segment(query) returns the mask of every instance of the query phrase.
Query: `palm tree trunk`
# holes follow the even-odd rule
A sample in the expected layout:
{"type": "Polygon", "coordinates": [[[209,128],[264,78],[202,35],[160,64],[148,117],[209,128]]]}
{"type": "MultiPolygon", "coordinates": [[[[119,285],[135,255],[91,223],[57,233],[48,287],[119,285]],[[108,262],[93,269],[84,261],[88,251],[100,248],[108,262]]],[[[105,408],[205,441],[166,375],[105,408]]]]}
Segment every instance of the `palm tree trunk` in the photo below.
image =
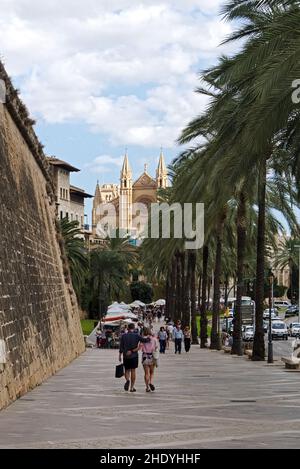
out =
{"type": "Polygon", "coordinates": [[[104,311],[104,302],[103,281],[104,280],[103,277],[102,272],[99,272],[98,283],[98,296],[99,314],[99,319],[101,320],[104,316],[105,312],[104,311]]]}
{"type": "Polygon", "coordinates": [[[201,295],[202,279],[202,274],[199,274],[198,281],[198,311],[200,311],[201,301],[201,295]]]}
{"type": "Polygon", "coordinates": [[[246,200],[245,195],[242,191],[239,195],[237,214],[237,293],[234,316],[234,324],[233,339],[232,354],[243,355],[242,344],[242,318],[241,313],[243,289],[244,289],[244,263],[246,243],[246,226],[247,222],[246,217],[246,200]]]}
{"type": "Polygon", "coordinates": [[[227,307],[228,299],[228,291],[229,281],[228,274],[226,274],[225,281],[225,288],[224,303],[225,307],[227,307]]]}
{"type": "Polygon", "coordinates": [[[169,318],[173,320],[175,319],[175,308],[176,288],[176,284],[177,264],[176,258],[177,257],[173,256],[171,268],[170,285],[170,296],[169,303],[170,305],[168,313],[169,318]]]}
{"type": "Polygon", "coordinates": [[[205,306],[207,311],[208,309],[209,311],[210,303],[210,295],[212,280],[211,276],[208,277],[207,293],[206,306],[205,306]]]}
{"type": "Polygon", "coordinates": [[[165,311],[165,316],[168,317],[170,309],[170,280],[171,276],[170,269],[168,269],[167,274],[165,289],[165,296],[166,300],[165,311]]]}
{"type": "Polygon", "coordinates": [[[191,325],[192,343],[194,344],[198,344],[197,324],[196,321],[196,251],[192,250],[189,253],[190,275],[190,286],[191,308],[191,325]]]}
{"type": "Polygon", "coordinates": [[[181,315],[182,295],[182,287],[181,289],[182,279],[181,270],[180,253],[176,251],[175,257],[176,255],[176,287],[175,308],[175,312],[176,320],[181,319],[181,315]]]}
{"type": "Polygon", "coordinates": [[[218,224],[217,233],[217,242],[215,263],[214,276],[214,288],[213,301],[212,322],[211,339],[211,343],[210,348],[220,350],[221,348],[219,325],[220,307],[220,286],[221,272],[222,250],[222,238],[225,219],[226,216],[225,211],[222,214],[218,224]]]}
{"type": "Polygon", "coordinates": [[[265,358],[265,347],[263,323],[264,293],[265,262],[265,221],[266,187],[266,158],[265,158],[259,170],[258,204],[259,208],[258,216],[257,237],[257,254],[256,277],[256,292],[255,297],[256,301],[255,330],[252,360],[255,361],[263,361],[265,358]]]}
{"type": "Polygon", "coordinates": [[[206,348],[207,332],[207,325],[206,302],[206,295],[208,279],[208,266],[209,250],[207,245],[203,245],[202,262],[202,293],[201,297],[200,320],[200,348],[206,348]]]}
{"type": "Polygon", "coordinates": [[[182,321],[184,326],[189,326],[189,328],[191,324],[190,306],[190,300],[191,278],[191,267],[190,263],[191,261],[189,253],[188,254],[188,261],[187,266],[184,286],[183,291],[183,298],[184,300],[182,314],[182,321]]]}
{"type": "Polygon", "coordinates": [[[219,334],[218,327],[219,318],[220,300],[220,282],[221,266],[222,246],[222,242],[220,237],[218,235],[217,240],[216,257],[215,261],[214,278],[214,288],[213,301],[212,320],[211,341],[210,348],[217,350],[220,348],[219,334]]]}
{"type": "Polygon", "coordinates": [[[292,305],[293,303],[294,298],[293,295],[293,259],[290,258],[289,261],[289,267],[290,285],[290,298],[292,305]]]}
{"type": "MultiPolygon", "coordinates": [[[[185,264],[186,256],[184,251],[180,253],[181,271],[181,291],[180,312],[180,318],[183,322],[187,320],[188,317],[189,319],[189,286],[188,269],[186,269],[185,264]]],[[[188,324],[187,325],[189,324],[189,320],[188,319],[188,324]]]]}

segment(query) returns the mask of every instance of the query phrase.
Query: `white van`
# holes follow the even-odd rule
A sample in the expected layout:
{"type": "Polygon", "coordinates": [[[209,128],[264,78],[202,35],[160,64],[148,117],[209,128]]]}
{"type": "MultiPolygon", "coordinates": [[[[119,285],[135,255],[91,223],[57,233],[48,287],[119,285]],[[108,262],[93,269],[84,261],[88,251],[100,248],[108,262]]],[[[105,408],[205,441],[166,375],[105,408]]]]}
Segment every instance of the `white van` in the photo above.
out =
{"type": "Polygon", "coordinates": [[[284,340],[288,340],[288,331],[286,323],[285,323],[282,321],[272,321],[271,332],[272,340],[275,338],[280,338],[284,340]]]}
{"type": "Polygon", "coordinates": [[[289,301],[285,300],[274,300],[274,307],[277,308],[286,308],[290,306],[292,304],[289,301]]]}

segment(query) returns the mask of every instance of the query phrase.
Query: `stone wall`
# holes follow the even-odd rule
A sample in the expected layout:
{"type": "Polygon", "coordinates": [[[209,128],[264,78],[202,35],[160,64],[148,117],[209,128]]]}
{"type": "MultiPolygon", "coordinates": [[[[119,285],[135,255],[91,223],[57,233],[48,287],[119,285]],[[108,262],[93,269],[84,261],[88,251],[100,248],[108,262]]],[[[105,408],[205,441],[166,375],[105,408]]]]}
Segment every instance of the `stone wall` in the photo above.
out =
{"type": "Polygon", "coordinates": [[[0,409],[40,383],[70,362],[84,350],[84,343],[80,323],[77,302],[73,291],[60,237],[56,227],[55,201],[52,183],[42,148],[32,128],[32,122],[0,63],[0,78],[5,80],[8,92],[6,104],[0,104],[0,343],[6,347],[6,364],[0,364],[0,409]]]}

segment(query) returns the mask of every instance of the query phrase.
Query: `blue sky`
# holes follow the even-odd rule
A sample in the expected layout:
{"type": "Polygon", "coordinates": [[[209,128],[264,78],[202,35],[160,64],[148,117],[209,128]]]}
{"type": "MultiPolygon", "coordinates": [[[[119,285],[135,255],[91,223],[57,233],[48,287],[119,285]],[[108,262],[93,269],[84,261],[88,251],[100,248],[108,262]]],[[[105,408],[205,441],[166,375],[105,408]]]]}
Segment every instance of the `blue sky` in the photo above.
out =
{"type": "MultiPolygon", "coordinates": [[[[140,175],[147,161],[150,174],[154,174],[162,144],[167,164],[179,153],[175,141],[184,125],[206,107],[206,98],[195,94],[194,90],[197,85],[197,72],[215,63],[221,52],[230,53],[230,47],[217,47],[230,31],[231,25],[223,22],[218,14],[221,0],[84,0],[53,0],[47,3],[36,0],[0,0],[1,13],[0,24],[0,53],[8,71],[33,117],[37,120],[36,131],[47,153],[68,161],[81,169],[80,173],[72,175],[72,183],[93,194],[96,182],[118,182],[121,163],[126,146],[135,179],[140,175]]],[[[90,219],[90,203],[86,210],[90,219]]]]}

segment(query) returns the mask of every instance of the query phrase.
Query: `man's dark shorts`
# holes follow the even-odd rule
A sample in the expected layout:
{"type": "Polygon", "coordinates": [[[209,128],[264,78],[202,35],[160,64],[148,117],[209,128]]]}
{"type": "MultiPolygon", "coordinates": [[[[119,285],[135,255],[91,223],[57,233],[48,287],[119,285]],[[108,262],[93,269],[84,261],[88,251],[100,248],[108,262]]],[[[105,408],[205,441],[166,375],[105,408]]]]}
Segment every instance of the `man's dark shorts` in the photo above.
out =
{"type": "Polygon", "coordinates": [[[134,357],[136,358],[125,358],[123,363],[125,368],[125,370],[129,370],[138,368],[138,357],[134,357]]]}

